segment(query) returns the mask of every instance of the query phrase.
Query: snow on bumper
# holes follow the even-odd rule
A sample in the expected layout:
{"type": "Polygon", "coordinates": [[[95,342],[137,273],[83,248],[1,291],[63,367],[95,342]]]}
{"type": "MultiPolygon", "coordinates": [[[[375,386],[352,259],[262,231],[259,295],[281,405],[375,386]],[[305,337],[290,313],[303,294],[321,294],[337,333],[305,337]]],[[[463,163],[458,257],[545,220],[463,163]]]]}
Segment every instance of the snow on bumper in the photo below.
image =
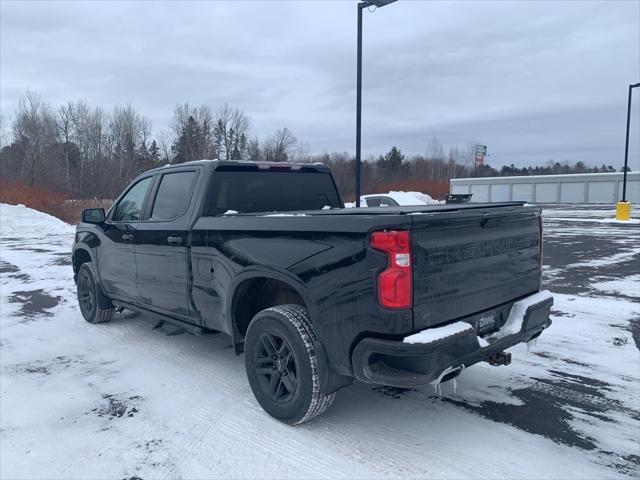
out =
{"type": "Polygon", "coordinates": [[[356,345],[352,358],[355,376],[361,380],[366,382],[401,387],[417,386],[448,379],[447,372],[455,372],[479,362],[514,345],[531,340],[541,334],[551,323],[549,313],[554,299],[549,291],[542,291],[512,303],[507,319],[500,330],[484,338],[478,337],[472,324],[465,319],[440,327],[431,328],[405,337],[402,341],[376,338],[365,338],[356,345]]]}

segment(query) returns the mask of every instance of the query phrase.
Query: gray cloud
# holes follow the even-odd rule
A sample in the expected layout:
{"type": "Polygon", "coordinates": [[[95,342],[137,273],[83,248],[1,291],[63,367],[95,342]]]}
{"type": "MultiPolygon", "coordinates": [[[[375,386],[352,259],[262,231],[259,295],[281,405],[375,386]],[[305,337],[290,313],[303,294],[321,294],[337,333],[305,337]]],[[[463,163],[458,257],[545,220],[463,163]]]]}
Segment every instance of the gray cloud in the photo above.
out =
{"type": "MultiPolygon", "coordinates": [[[[579,2],[429,2],[402,0],[373,13],[365,12],[364,34],[363,153],[380,154],[394,144],[408,153],[422,153],[433,135],[449,147],[477,140],[488,145],[492,165],[540,163],[553,159],[619,166],[622,162],[627,84],[640,81],[640,2],[579,2]]],[[[262,136],[282,126],[288,126],[315,151],[353,151],[355,114],[355,2],[347,1],[48,2],[3,0],[0,4],[0,101],[3,113],[11,112],[27,87],[39,92],[54,105],[79,97],[106,107],[129,102],[150,117],[156,130],[165,128],[176,102],[234,104],[251,114],[254,134],[262,136]]],[[[640,91],[634,106],[635,117],[632,158],[638,164],[639,151],[640,91]]]]}

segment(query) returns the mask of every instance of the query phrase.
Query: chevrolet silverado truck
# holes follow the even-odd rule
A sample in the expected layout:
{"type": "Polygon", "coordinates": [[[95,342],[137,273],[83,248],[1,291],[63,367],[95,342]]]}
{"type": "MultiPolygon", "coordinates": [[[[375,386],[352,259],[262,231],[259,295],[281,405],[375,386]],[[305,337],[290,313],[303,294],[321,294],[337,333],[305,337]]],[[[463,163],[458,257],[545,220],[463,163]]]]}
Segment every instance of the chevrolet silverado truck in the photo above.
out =
{"type": "Polygon", "coordinates": [[[204,160],[154,169],[137,177],[106,213],[103,209],[86,209],[77,228],[72,256],[79,306],[84,319],[93,324],[109,321],[115,313],[127,308],[194,334],[221,332],[229,336],[237,354],[244,353],[248,381],[259,404],[270,415],[290,425],[305,422],[324,412],[331,405],[336,391],[357,380],[374,384],[401,387],[436,385],[454,378],[464,369],[483,360],[496,365],[510,362],[509,347],[538,337],[550,324],[551,294],[541,290],[542,246],[541,208],[520,202],[353,208],[345,208],[328,167],[321,164],[281,164],[204,160]]]}

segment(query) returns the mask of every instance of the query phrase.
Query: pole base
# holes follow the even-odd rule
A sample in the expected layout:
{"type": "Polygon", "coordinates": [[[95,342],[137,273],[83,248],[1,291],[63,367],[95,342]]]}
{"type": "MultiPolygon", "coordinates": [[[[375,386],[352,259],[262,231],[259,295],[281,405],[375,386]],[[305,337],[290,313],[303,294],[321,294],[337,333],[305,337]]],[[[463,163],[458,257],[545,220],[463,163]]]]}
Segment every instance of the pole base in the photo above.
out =
{"type": "Polygon", "coordinates": [[[625,202],[619,201],[621,202],[617,202],[616,209],[616,220],[623,221],[629,221],[631,218],[631,202],[625,202]]]}

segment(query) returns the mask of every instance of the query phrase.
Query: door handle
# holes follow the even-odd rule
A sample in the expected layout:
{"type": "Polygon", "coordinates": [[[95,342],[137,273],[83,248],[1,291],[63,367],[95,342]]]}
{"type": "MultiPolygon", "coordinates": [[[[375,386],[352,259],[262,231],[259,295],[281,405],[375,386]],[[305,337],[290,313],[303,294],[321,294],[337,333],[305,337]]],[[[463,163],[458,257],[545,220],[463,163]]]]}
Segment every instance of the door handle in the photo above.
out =
{"type": "Polygon", "coordinates": [[[167,242],[171,245],[181,245],[183,242],[183,238],[179,236],[172,236],[174,235],[167,237],[167,242]]]}
{"type": "Polygon", "coordinates": [[[133,239],[133,235],[131,234],[125,233],[124,235],[123,233],[121,237],[123,241],[128,242],[132,241],[133,239]]]}

